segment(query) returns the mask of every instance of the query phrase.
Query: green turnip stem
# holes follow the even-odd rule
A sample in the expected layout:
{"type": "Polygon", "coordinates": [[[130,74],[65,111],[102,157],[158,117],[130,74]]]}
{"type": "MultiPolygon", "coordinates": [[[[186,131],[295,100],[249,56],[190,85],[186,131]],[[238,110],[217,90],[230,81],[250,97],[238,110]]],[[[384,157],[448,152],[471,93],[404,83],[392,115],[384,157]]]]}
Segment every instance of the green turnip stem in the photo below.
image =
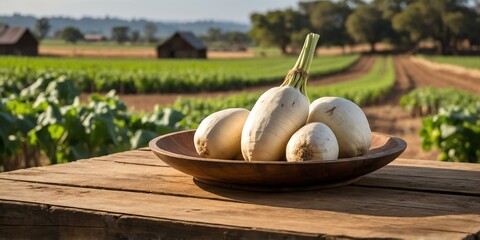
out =
{"type": "Polygon", "coordinates": [[[311,62],[315,52],[316,46],[320,35],[313,33],[309,33],[307,36],[298,59],[297,60],[293,68],[290,70],[281,86],[288,86],[293,87],[299,89],[301,93],[307,96],[306,89],[306,83],[308,79],[308,73],[310,68],[311,62]]]}

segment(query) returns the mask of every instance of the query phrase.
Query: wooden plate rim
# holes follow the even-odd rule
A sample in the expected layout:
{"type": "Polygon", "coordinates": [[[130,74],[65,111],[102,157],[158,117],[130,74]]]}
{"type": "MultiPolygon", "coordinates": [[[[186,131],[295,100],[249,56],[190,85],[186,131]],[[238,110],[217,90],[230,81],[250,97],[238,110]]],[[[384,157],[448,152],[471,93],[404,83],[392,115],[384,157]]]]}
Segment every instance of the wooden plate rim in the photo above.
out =
{"type": "Polygon", "coordinates": [[[157,142],[165,138],[168,138],[175,135],[182,134],[195,131],[195,129],[189,129],[191,130],[186,130],[174,132],[156,137],[149,142],[149,147],[152,151],[168,156],[176,158],[195,161],[214,162],[222,163],[239,164],[261,164],[268,165],[272,164],[279,165],[313,164],[326,163],[330,163],[352,161],[357,161],[383,157],[391,155],[399,152],[403,152],[407,148],[407,143],[402,139],[397,137],[382,133],[372,132],[372,135],[378,135],[388,137],[387,141],[393,141],[397,144],[395,147],[387,150],[376,153],[360,156],[349,158],[343,158],[332,160],[316,160],[301,162],[273,161],[249,161],[235,160],[219,159],[198,157],[194,157],[180,154],[169,151],[158,147],[157,142]]]}

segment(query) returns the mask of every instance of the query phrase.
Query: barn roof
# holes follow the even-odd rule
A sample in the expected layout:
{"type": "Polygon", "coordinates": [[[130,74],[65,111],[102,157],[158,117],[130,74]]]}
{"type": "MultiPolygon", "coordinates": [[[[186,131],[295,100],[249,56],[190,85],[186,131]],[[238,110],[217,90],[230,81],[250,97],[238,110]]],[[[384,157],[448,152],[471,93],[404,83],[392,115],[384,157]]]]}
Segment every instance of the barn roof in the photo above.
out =
{"type": "Polygon", "coordinates": [[[28,29],[24,27],[2,27],[4,28],[0,28],[0,44],[15,44],[25,33],[28,29]]]}
{"type": "Polygon", "coordinates": [[[191,32],[182,31],[177,33],[196,49],[206,49],[207,47],[204,43],[191,32]]]}
{"type": "Polygon", "coordinates": [[[204,43],[191,32],[187,31],[178,31],[170,38],[166,41],[165,40],[164,44],[168,42],[176,35],[178,35],[186,41],[194,48],[198,50],[206,49],[207,47],[204,43]]]}

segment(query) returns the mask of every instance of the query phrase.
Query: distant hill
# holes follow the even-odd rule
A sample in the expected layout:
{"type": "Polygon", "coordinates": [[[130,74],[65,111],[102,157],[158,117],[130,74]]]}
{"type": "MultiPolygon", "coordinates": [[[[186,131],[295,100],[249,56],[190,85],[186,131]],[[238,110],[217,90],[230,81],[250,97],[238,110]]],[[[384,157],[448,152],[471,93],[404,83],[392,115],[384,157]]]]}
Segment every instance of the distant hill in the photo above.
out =
{"type": "MultiPolygon", "coordinates": [[[[66,17],[48,17],[51,27],[48,33],[51,37],[55,32],[69,26],[77,27],[82,33],[100,33],[105,36],[110,37],[112,27],[117,26],[128,26],[131,31],[139,31],[142,36],[143,34],[144,26],[148,23],[153,23],[156,25],[157,29],[156,35],[160,37],[168,36],[178,30],[185,30],[194,32],[196,34],[205,34],[209,28],[218,28],[225,32],[231,31],[246,32],[249,30],[250,26],[246,24],[222,21],[205,21],[183,22],[168,22],[152,21],[144,19],[138,19],[128,20],[117,18],[99,18],[85,17],[78,19],[66,17]]],[[[15,14],[11,15],[0,15],[0,23],[5,23],[11,26],[22,26],[34,29],[36,19],[34,16],[26,15],[15,14]]]]}

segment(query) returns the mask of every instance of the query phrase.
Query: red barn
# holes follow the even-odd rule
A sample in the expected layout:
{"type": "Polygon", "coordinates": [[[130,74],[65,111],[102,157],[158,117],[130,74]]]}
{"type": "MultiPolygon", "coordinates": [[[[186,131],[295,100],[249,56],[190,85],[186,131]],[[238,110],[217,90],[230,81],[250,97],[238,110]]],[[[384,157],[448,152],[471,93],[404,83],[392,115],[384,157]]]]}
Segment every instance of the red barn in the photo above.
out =
{"type": "Polygon", "coordinates": [[[0,55],[7,55],[30,56],[38,56],[38,45],[39,43],[35,36],[25,27],[7,27],[9,26],[0,28],[0,55]]]}
{"type": "Polygon", "coordinates": [[[207,46],[191,32],[177,32],[167,40],[161,44],[157,46],[156,50],[158,58],[207,58],[207,46]]]}

